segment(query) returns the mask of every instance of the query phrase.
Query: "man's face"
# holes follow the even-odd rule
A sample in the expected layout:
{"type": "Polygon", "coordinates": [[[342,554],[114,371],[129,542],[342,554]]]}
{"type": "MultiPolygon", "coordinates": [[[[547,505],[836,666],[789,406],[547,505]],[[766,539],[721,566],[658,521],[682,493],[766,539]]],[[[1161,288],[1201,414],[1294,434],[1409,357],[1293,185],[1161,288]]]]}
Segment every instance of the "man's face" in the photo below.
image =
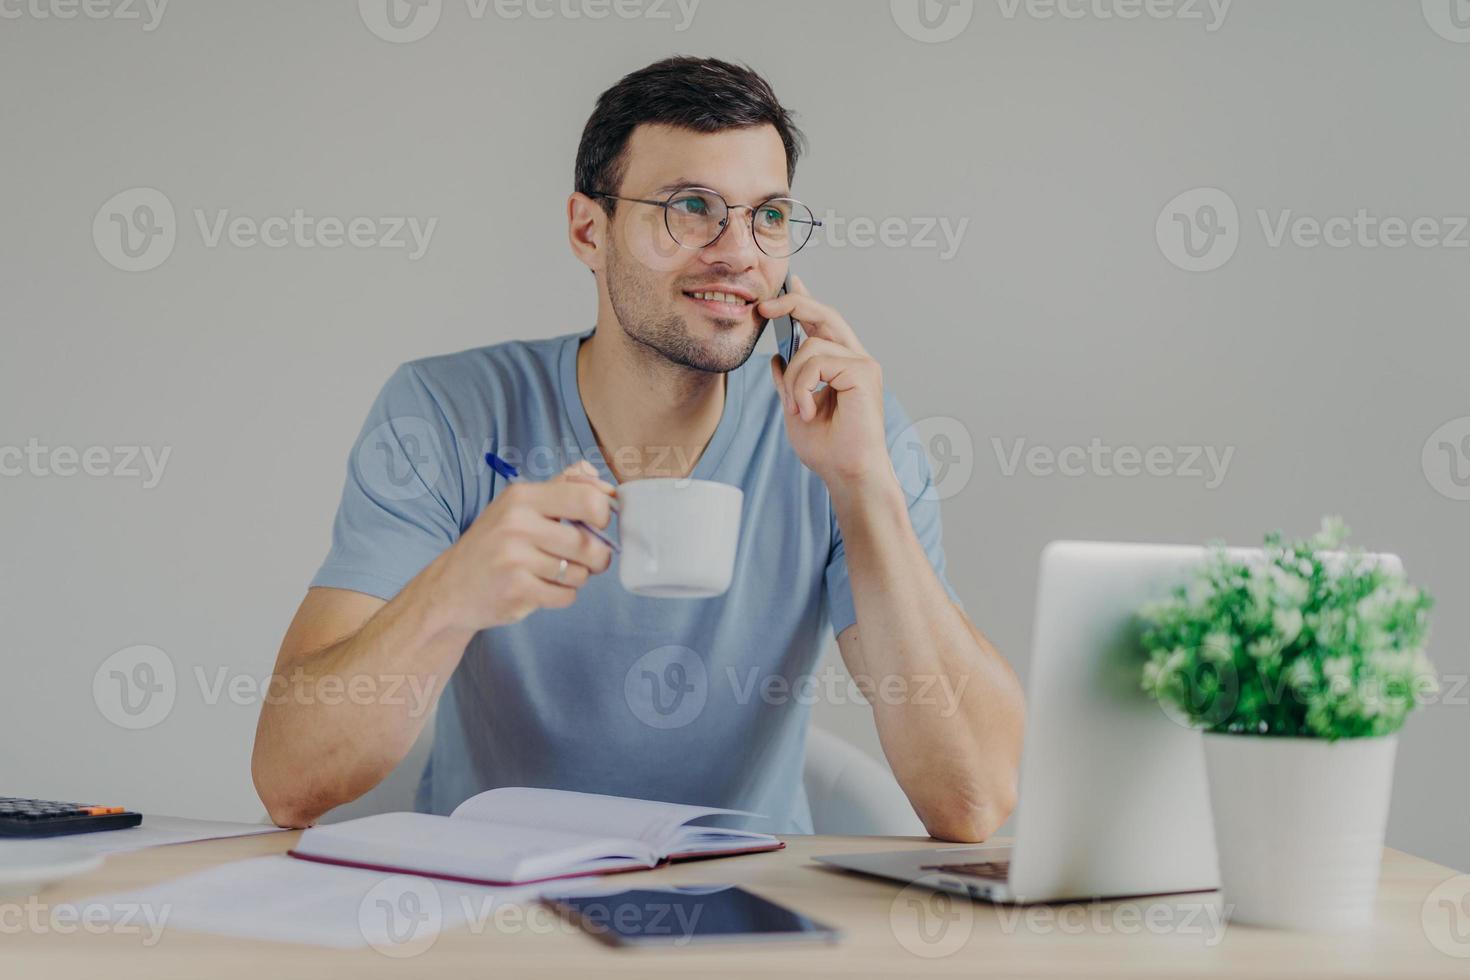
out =
{"type": "Polygon", "coordinates": [[[786,155],[778,133],[771,125],[706,134],[660,125],[639,125],[628,140],[622,187],[606,189],[623,197],[663,201],[676,187],[692,185],[716,190],[731,206],[729,225],[714,244],[701,249],[679,248],[666,229],[663,208],[620,200],[611,219],[605,270],[609,299],[619,323],[629,336],[675,363],[706,372],[729,372],[748,360],[767,321],[754,311],[755,302],[775,296],[785,278],[788,259],[768,257],[753,241],[749,208],[787,192],[786,155]],[[694,294],[713,291],[741,297],[736,303],[713,301],[694,294]]]}

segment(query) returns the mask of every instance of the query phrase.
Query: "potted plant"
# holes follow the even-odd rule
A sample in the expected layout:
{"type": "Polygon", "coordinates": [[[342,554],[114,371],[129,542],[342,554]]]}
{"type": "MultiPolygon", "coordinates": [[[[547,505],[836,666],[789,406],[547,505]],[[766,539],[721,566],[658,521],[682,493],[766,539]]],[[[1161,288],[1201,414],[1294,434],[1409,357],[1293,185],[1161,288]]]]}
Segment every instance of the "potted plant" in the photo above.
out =
{"type": "Polygon", "coordinates": [[[1284,543],[1278,533],[1266,536],[1264,553],[1230,553],[1217,544],[1189,582],[1143,611],[1143,689],[1175,719],[1202,730],[1224,901],[1232,921],[1287,928],[1327,930],[1355,928],[1371,921],[1380,866],[1398,731],[1410,710],[1439,687],[1425,651],[1431,599],[1404,579],[1401,571],[1356,552],[1341,552],[1348,530],[1332,517],[1310,541],[1284,543]]]}

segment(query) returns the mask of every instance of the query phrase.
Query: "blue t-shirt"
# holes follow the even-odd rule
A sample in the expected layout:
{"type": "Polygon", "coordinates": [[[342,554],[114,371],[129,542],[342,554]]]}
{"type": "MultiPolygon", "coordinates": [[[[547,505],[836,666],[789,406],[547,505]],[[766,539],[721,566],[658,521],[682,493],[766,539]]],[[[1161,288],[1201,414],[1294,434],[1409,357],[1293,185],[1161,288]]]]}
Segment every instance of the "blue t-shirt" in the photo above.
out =
{"type": "MultiPolygon", "coordinates": [[[[723,414],[691,477],[735,485],[745,492],[736,567],[730,589],[721,597],[688,600],[638,597],[620,587],[617,565],[589,580],[569,609],[536,611],[519,623],[481,631],[470,642],[439,703],[431,757],[418,789],[417,809],[444,814],[475,793],[501,786],[548,787],[747,810],[771,818],[760,826],[780,832],[811,832],[810,813],[801,782],[810,703],[833,686],[815,667],[829,638],[856,622],[843,544],[825,483],[801,463],[785,435],[782,411],[762,356],[728,374],[723,414]]],[[[547,479],[583,457],[613,482],[585,413],[576,381],[576,354],[584,333],[550,339],[500,344],[408,363],[394,372],[373,405],[352,455],[329,554],[311,585],[355,590],[388,600],[463,533],[505,484],[482,459],[491,450],[518,466],[525,478],[547,479]]],[[[890,450],[908,500],[911,524],[945,587],[940,515],[922,453],[895,443],[910,423],[892,395],[884,396],[890,450]]],[[[646,471],[662,464],[650,457],[630,461],[646,471]]]]}

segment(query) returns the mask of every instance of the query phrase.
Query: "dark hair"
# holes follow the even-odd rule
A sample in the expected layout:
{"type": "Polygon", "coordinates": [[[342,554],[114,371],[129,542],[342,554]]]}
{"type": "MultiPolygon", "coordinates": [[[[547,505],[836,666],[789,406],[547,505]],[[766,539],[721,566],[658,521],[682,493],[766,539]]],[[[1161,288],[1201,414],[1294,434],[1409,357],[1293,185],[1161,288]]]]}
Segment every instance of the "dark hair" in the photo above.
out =
{"type": "MultiPolygon", "coordinates": [[[[748,67],[710,58],[678,56],[665,59],[631,73],[600,95],[583,131],[575,160],[574,187],[579,192],[617,192],[625,170],[625,148],[630,135],[639,124],[665,124],[706,134],[769,124],[776,128],[785,148],[788,183],[792,180],[805,138],[764,78],[748,67]]],[[[601,198],[601,204],[610,214],[616,202],[601,198]]]]}

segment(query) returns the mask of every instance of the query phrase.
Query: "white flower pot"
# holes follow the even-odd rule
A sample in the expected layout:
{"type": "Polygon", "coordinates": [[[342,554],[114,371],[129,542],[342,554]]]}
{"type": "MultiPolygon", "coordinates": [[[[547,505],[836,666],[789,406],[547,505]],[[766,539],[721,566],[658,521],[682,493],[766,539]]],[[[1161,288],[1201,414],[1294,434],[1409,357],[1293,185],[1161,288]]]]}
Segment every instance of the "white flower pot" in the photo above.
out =
{"type": "Polygon", "coordinates": [[[1397,736],[1328,740],[1206,733],[1204,739],[1209,786],[1225,907],[1231,922],[1291,929],[1334,931],[1361,927],[1372,921],[1390,798],[1397,736]]]}

